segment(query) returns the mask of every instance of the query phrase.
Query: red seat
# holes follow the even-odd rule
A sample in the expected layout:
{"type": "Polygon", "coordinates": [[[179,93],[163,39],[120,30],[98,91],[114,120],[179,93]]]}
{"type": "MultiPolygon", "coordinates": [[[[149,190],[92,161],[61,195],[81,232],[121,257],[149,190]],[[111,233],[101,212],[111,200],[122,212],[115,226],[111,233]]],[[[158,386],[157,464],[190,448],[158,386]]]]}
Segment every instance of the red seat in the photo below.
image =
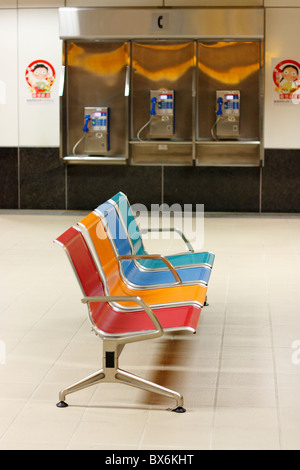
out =
{"type": "MultiPolygon", "coordinates": [[[[75,227],[71,227],[64,234],[57,238],[57,242],[64,246],[76,271],[84,296],[89,297],[102,296],[109,295],[109,292],[105,292],[105,288],[99,273],[95,265],[81,232],[75,227]]],[[[94,326],[99,334],[103,335],[122,334],[132,332],[136,332],[147,331],[154,328],[153,324],[147,314],[143,311],[123,311],[113,307],[109,302],[104,303],[94,302],[89,304],[90,317],[94,326]]],[[[189,330],[195,333],[201,311],[199,307],[187,304],[183,306],[173,306],[166,308],[152,309],[164,330],[189,330]]]]}
{"type": "Polygon", "coordinates": [[[64,400],[66,395],[91,385],[104,381],[123,383],[171,397],[177,401],[177,408],[173,411],[184,412],[182,395],[133,375],[118,368],[118,359],[125,344],[161,336],[166,331],[188,331],[195,333],[202,308],[192,302],[177,306],[167,306],[160,308],[150,309],[140,297],[111,297],[105,279],[102,279],[80,230],[76,227],[71,227],[59,237],[55,241],[64,247],[73,267],[83,293],[83,302],[88,304],[89,315],[94,331],[103,338],[104,353],[103,367],[100,371],[61,391],[58,406],[62,407],[67,405],[64,400]],[[142,310],[125,310],[117,302],[134,302],[140,306],[142,310]]]}

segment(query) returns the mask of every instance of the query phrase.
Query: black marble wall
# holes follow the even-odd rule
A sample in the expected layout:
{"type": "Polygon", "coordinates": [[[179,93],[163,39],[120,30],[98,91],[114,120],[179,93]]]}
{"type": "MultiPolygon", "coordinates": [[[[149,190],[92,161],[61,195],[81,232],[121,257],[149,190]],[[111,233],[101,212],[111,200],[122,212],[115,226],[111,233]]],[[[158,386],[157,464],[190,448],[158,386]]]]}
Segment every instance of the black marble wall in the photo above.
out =
{"type": "Polygon", "coordinates": [[[59,157],[59,149],[55,148],[20,148],[20,209],[65,209],[65,194],[66,190],[65,179],[65,168],[59,157]]]}
{"type": "Polygon", "coordinates": [[[18,148],[0,148],[0,208],[5,209],[17,209],[18,207],[18,148]]]}
{"type": "Polygon", "coordinates": [[[265,151],[265,167],[263,168],[262,189],[262,212],[300,212],[300,150],[288,149],[285,150],[274,149],[265,151]]]}
{"type": "Polygon", "coordinates": [[[164,170],[165,179],[164,192],[164,200],[169,206],[175,203],[184,204],[191,204],[194,206],[199,203],[204,204],[204,208],[206,212],[241,212],[255,212],[259,211],[259,195],[260,169],[255,167],[166,167],[164,170]]]}
{"type": "Polygon", "coordinates": [[[300,212],[300,150],[265,149],[265,165],[262,169],[254,167],[174,167],[99,165],[73,165],[66,166],[60,161],[58,148],[0,148],[0,209],[24,209],[91,210],[117,192],[122,191],[127,194],[130,201],[144,204],[148,207],[164,202],[170,205],[177,203],[182,204],[204,204],[205,212],[260,212],[300,212]]]}
{"type": "Polygon", "coordinates": [[[149,207],[153,204],[160,204],[162,197],[162,171],[160,167],[127,166],[119,165],[76,165],[68,167],[67,171],[68,203],[68,209],[90,210],[93,209],[116,193],[120,191],[124,192],[128,197],[130,201],[134,201],[149,207]]]}

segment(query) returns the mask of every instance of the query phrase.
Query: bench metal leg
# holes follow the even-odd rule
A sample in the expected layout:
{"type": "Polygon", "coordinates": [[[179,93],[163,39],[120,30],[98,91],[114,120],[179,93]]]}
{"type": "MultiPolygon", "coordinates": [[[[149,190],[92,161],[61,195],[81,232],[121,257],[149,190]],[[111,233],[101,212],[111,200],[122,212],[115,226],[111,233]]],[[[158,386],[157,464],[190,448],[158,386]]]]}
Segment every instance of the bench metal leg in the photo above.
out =
{"type": "Polygon", "coordinates": [[[65,400],[66,395],[81,390],[90,386],[98,384],[100,382],[105,379],[105,375],[103,369],[98,371],[68,387],[60,391],[59,396],[59,400],[60,400],[57,404],[58,407],[66,407],[68,406],[65,400]]]}
{"type": "Polygon", "coordinates": [[[156,393],[176,400],[177,405],[175,409],[171,410],[181,414],[186,411],[183,407],[183,396],[179,393],[154,383],[125,371],[118,368],[118,360],[124,346],[112,341],[104,341],[103,348],[103,368],[70,386],[60,391],[59,396],[59,401],[57,404],[58,407],[67,407],[68,405],[65,401],[66,395],[100,383],[100,382],[113,383],[120,383],[128,385],[147,391],[156,393]]]}
{"type": "Polygon", "coordinates": [[[138,388],[142,390],[159,394],[176,400],[177,406],[172,411],[179,413],[182,413],[186,411],[183,407],[183,396],[177,392],[154,383],[130,373],[119,369],[114,373],[110,370],[106,377],[103,369],[91,375],[60,391],[59,396],[59,402],[57,403],[57,407],[66,407],[69,405],[64,401],[67,395],[91,386],[99,384],[101,382],[120,383],[138,388]]]}
{"type": "Polygon", "coordinates": [[[177,403],[177,407],[171,411],[179,412],[181,413],[187,411],[183,407],[183,396],[177,392],[169,389],[127,372],[119,369],[118,368],[115,378],[122,383],[141,389],[147,391],[152,392],[171,398],[175,399],[177,403]]]}

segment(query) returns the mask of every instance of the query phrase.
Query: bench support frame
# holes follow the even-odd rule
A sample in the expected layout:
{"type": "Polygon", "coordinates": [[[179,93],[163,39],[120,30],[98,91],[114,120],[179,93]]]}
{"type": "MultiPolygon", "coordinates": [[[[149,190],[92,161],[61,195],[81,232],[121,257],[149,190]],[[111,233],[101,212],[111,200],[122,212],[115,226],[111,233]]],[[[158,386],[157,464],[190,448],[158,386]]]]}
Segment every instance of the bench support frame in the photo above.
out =
{"type": "Polygon", "coordinates": [[[67,407],[68,405],[65,401],[67,395],[100,383],[118,383],[131,386],[146,391],[159,394],[176,400],[176,408],[171,410],[178,413],[182,413],[186,411],[183,407],[183,396],[177,392],[123,370],[118,367],[119,359],[121,353],[125,345],[115,340],[105,339],[103,341],[103,368],[68,387],[60,391],[59,396],[59,402],[57,403],[57,407],[67,407]]]}
{"type": "Polygon", "coordinates": [[[65,401],[66,395],[81,390],[90,386],[105,382],[114,383],[119,383],[132,386],[143,390],[156,393],[176,400],[177,406],[172,411],[182,413],[186,411],[183,405],[183,396],[179,393],[132,374],[119,368],[119,358],[125,344],[161,337],[164,333],[159,321],[150,307],[139,297],[96,296],[98,297],[84,297],[81,302],[88,304],[95,302],[134,302],[142,307],[151,320],[155,329],[150,331],[145,331],[137,333],[130,333],[123,335],[116,335],[108,336],[93,326],[94,331],[103,339],[103,368],[85,378],[60,391],[59,398],[58,407],[68,407],[65,401]]]}

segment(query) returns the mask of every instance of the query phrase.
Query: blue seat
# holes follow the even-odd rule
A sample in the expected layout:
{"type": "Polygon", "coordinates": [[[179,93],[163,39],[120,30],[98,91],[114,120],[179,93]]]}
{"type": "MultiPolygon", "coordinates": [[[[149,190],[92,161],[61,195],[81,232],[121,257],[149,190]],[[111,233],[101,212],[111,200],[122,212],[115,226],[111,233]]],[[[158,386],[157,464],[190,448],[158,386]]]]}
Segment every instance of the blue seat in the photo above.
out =
{"type": "MultiPolygon", "coordinates": [[[[121,192],[119,192],[109,200],[116,206],[120,216],[127,231],[129,239],[133,248],[133,253],[141,255],[147,255],[148,253],[144,247],[143,240],[133,214],[128,200],[125,194],[121,192]]],[[[182,237],[187,244],[189,251],[184,253],[169,255],[165,257],[174,267],[203,266],[213,267],[215,256],[212,252],[193,252],[191,247],[184,236],[182,237]]],[[[158,259],[142,259],[138,262],[146,269],[166,269],[165,263],[158,259]]]]}
{"type": "Polygon", "coordinates": [[[125,282],[134,287],[146,287],[151,288],[155,286],[167,286],[176,282],[187,284],[199,284],[207,286],[211,273],[211,268],[207,265],[183,267],[176,267],[176,270],[170,261],[165,259],[162,255],[152,255],[147,253],[139,254],[134,253],[132,245],[122,219],[119,214],[117,207],[112,201],[107,201],[96,208],[94,212],[105,221],[107,232],[121,267],[121,273],[125,282]],[[166,269],[164,270],[145,270],[139,263],[148,259],[160,261],[166,269]]]}

